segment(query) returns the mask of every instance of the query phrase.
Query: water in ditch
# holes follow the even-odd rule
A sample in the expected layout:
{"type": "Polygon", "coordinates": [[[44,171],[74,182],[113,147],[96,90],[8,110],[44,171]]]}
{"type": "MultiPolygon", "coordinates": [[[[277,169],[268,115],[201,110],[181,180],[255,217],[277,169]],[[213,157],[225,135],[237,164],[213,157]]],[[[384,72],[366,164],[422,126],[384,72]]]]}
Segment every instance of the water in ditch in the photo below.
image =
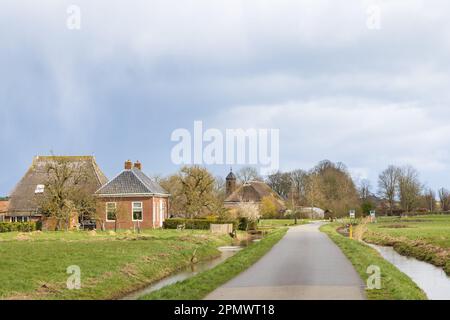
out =
{"type": "Polygon", "coordinates": [[[426,294],[430,300],[450,300],[450,279],[442,269],[428,263],[415,259],[415,258],[403,256],[398,253],[391,247],[380,246],[371,244],[367,244],[369,245],[377,250],[383,257],[385,259],[397,267],[401,271],[410,277],[426,294]]]}
{"type": "Polygon", "coordinates": [[[226,260],[251,243],[259,241],[261,236],[257,235],[241,241],[231,246],[226,246],[218,248],[221,252],[221,256],[212,260],[199,262],[188,267],[183,270],[156,282],[142,289],[133,292],[120,299],[123,300],[136,300],[141,297],[164,287],[189,278],[199,273],[213,268],[226,260]]]}

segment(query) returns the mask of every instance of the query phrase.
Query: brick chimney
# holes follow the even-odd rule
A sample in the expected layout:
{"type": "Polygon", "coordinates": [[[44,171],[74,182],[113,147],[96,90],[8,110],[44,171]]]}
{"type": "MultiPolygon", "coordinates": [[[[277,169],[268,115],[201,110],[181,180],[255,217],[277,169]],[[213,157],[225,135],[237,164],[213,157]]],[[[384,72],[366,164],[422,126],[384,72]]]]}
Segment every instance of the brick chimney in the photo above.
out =
{"type": "Polygon", "coordinates": [[[139,169],[137,170],[142,170],[142,164],[138,161],[137,160],[134,164],[134,168],[139,169]]]}
{"type": "Polygon", "coordinates": [[[125,167],[124,165],[125,170],[131,170],[132,168],[132,162],[129,160],[128,159],[125,163],[125,167]]]}

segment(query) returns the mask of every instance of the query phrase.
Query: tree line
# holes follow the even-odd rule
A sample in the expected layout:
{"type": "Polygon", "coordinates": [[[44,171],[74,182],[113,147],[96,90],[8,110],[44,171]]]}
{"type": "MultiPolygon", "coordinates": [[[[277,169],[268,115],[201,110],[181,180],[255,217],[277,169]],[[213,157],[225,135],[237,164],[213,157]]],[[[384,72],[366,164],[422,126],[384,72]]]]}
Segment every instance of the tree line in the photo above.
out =
{"type": "Polygon", "coordinates": [[[432,212],[439,211],[446,212],[450,210],[450,194],[448,190],[444,188],[440,188],[437,192],[430,188],[428,188],[419,180],[419,172],[411,166],[406,166],[400,167],[391,165],[378,176],[378,195],[381,199],[385,200],[383,204],[387,213],[391,215],[404,212],[432,212]]]}
{"type": "MultiPolygon", "coordinates": [[[[348,211],[352,209],[365,216],[372,210],[376,209],[379,214],[397,215],[406,212],[421,212],[450,211],[450,192],[444,188],[435,191],[425,186],[419,179],[419,172],[411,166],[401,167],[390,165],[378,175],[378,189],[374,193],[369,180],[355,182],[344,164],[324,160],[309,170],[298,169],[287,172],[277,171],[265,177],[260,176],[255,167],[244,167],[236,173],[239,185],[255,180],[265,182],[284,199],[287,208],[287,212],[277,212],[273,203],[268,199],[263,199],[260,210],[264,214],[282,217],[288,213],[295,216],[302,207],[322,208],[329,216],[339,217],[348,215],[348,211]]],[[[152,178],[171,194],[170,215],[189,218],[204,217],[210,215],[225,219],[229,218],[229,210],[223,207],[226,196],[226,183],[223,177],[215,176],[204,167],[196,166],[184,166],[176,173],[166,177],[154,176],[152,178]]],[[[79,167],[72,165],[66,161],[60,160],[51,164],[46,168],[49,178],[45,185],[46,192],[39,201],[42,214],[57,220],[56,229],[67,228],[72,212],[78,212],[82,219],[96,219],[97,198],[93,195],[93,190],[85,190],[82,186],[90,178],[79,167]]],[[[250,209],[243,206],[239,210],[243,216],[256,216],[254,208],[250,209]]]]}

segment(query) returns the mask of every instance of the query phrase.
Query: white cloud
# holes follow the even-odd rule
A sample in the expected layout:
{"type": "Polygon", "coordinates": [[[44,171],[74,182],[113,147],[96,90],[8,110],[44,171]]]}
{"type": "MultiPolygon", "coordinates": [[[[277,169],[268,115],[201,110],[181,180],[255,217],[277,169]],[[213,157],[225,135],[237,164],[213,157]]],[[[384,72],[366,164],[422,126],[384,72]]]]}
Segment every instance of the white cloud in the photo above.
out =
{"type": "Polygon", "coordinates": [[[361,178],[373,178],[385,167],[390,164],[403,165],[410,164],[415,166],[425,174],[445,171],[449,169],[450,153],[445,150],[450,150],[450,124],[447,120],[450,116],[450,110],[442,112],[440,108],[409,103],[397,104],[346,97],[347,98],[320,99],[309,101],[294,101],[282,104],[269,105],[237,106],[218,116],[212,123],[219,125],[223,118],[233,119],[232,126],[246,128],[280,128],[281,138],[281,165],[284,170],[301,167],[310,167],[319,161],[326,158],[335,161],[341,161],[348,165],[351,172],[361,178]]]}

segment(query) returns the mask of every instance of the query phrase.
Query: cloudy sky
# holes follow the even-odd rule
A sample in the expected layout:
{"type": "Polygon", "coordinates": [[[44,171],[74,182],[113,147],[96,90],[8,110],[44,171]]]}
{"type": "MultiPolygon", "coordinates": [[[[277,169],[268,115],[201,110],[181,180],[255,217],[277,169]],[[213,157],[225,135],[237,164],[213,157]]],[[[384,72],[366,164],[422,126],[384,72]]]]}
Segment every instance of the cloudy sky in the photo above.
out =
{"type": "MultiPolygon", "coordinates": [[[[178,169],[169,156],[174,145],[169,137],[176,128],[193,129],[193,120],[202,120],[206,128],[280,128],[280,165],[282,170],[297,168],[308,169],[322,159],[344,162],[356,178],[370,178],[375,186],[377,174],[389,164],[410,164],[420,170],[422,181],[434,188],[450,185],[450,9],[448,1],[387,0],[383,1],[321,0],[210,0],[158,1],[148,0],[106,1],[3,0],[0,5],[0,195],[9,193],[31,163],[33,156],[43,154],[94,155],[107,176],[111,177],[120,172],[124,159],[141,160],[147,174],[168,174],[178,169]],[[81,11],[81,30],[72,30],[67,27],[69,5],[77,5],[81,11]]],[[[228,166],[213,166],[215,174],[226,174],[228,166]]]]}

